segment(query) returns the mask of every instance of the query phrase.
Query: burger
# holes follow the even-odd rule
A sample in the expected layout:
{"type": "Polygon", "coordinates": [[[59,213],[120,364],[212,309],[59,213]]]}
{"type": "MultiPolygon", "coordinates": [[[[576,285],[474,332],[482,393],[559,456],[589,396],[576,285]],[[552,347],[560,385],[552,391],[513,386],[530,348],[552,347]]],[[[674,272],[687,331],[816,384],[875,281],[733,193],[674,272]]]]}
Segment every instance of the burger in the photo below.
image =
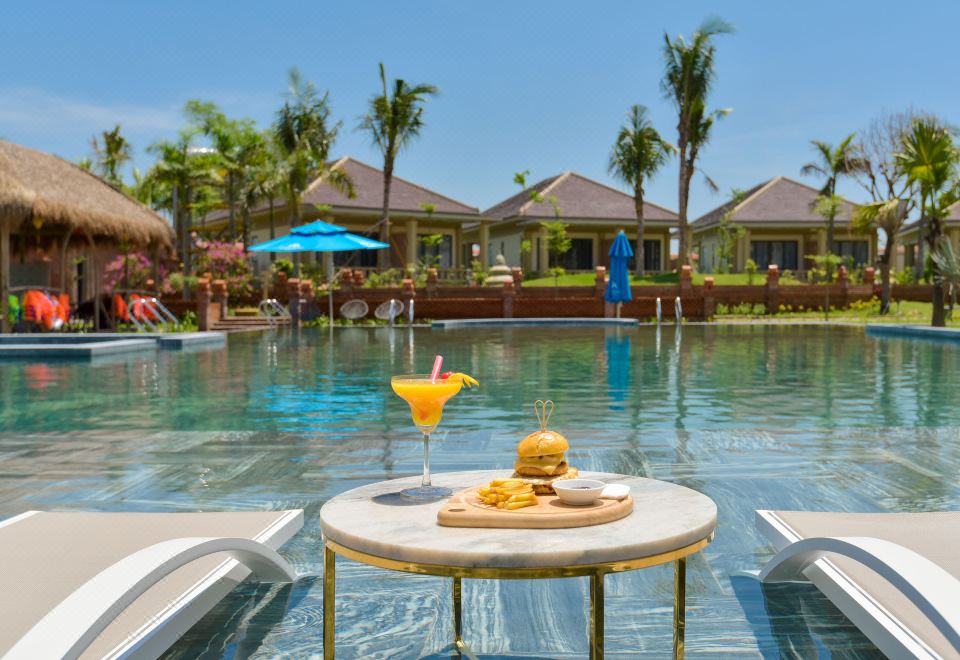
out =
{"type": "Polygon", "coordinates": [[[576,478],[578,470],[568,465],[565,453],[570,447],[564,435],[548,430],[540,430],[525,437],[518,445],[514,477],[519,477],[532,485],[536,494],[554,494],[553,483],[558,480],[576,478]]]}

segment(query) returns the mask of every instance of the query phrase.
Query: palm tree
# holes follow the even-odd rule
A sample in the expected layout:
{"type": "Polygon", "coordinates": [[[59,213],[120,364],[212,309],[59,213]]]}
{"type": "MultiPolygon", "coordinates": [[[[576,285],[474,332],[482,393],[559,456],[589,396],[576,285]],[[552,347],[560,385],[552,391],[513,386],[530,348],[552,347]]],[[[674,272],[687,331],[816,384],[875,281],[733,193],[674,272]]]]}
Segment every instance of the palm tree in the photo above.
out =
{"type": "Polygon", "coordinates": [[[105,181],[119,189],[123,189],[122,168],[132,157],[130,143],[121,135],[121,127],[118,123],[112,130],[102,132],[99,141],[96,135],[90,140],[95,156],[95,162],[90,164],[95,166],[96,173],[105,181]]]}
{"type": "Polygon", "coordinates": [[[734,32],[733,26],[717,17],[710,17],[703,22],[688,43],[682,35],[672,40],[665,32],[663,52],[665,70],[661,85],[661,89],[667,99],[673,104],[678,116],[678,129],[677,149],[679,157],[678,213],[679,223],[679,257],[681,265],[689,263],[691,242],[687,216],[690,185],[702,147],[707,143],[714,121],[730,110],[707,111],[707,99],[712,88],[715,76],[715,52],[714,37],[734,32]]]}
{"type": "MultiPolygon", "coordinates": [[[[836,197],[836,186],[838,178],[843,175],[852,175],[861,169],[858,158],[857,147],[854,143],[855,133],[851,133],[836,148],[825,142],[817,140],[811,141],[818,158],[804,165],[801,169],[801,174],[806,176],[815,175],[826,177],[825,183],[820,192],[820,197],[832,198],[836,197]]],[[[840,205],[833,205],[832,212],[825,214],[827,250],[828,254],[834,251],[834,236],[835,218],[840,209],[840,205]]],[[[828,267],[828,278],[830,273],[828,267]]]]}
{"type": "MultiPolygon", "coordinates": [[[[902,150],[896,154],[897,162],[906,175],[908,182],[915,185],[919,193],[920,224],[921,230],[920,241],[925,240],[932,254],[938,250],[943,236],[943,220],[949,207],[958,200],[957,166],[960,161],[960,152],[954,142],[951,131],[934,118],[925,117],[914,120],[911,131],[904,135],[902,150]]],[[[932,326],[939,327],[945,326],[944,293],[944,283],[940,271],[940,266],[935,259],[934,266],[932,326]]]]}
{"type": "MultiPolygon", "coordinates": [[[[275,209],[276,198],[285,196],[286,173],[271,135],[268,133],[263,136],[265,148],[262,159],[253,170],[247,184],[254,189],[250,192],[257,200],[266,200],[268,207],[269,240],[276,238],[275,209]]],[[[271,263],[274,259],[274,253],[270,253],[271,263]]]]}
{"type": "Polygon", "coordinates": [[[890,306],[891,290],[890,273],[892,256],[896,249],[896,238],[903,227],[912,204],[911,200],[895,197],[890,199],[877,201],[859,206],[855,212],[852,221],[854,229],[864,234],[872,229],[881,229],[886,236],[884,252],[880,257],[881,275],[881,314],[886,314],[890,306]]]}
{"type": "MultiPolygon", "coordinates": [[[[278,112],[273,125],[273,135],[285,181],[283,187],[287,197],[291,227],[300,226],[303,192],[314,182],[328,183],[350,197],[354,196],[352,183],[344,171],[329,167],[330,152],[341,123],[330,125],[329,92],[319,95],[314,84],[303,79],[295,67],[289,74],[289,97],[278,112]]],[[[295,253],[294,262],[299,277],[299,255],[295,253]]]]}
{"type": "MultiPolygon", "coordinates": [[[[424,124],[422,119],[424,98],[439,93],[435,86],[426,84],[410,85],[402,79],[393,80],[393,94],[389,93],[384,64],[380,62],[380,75],[383,92],[370,97],[368,114],[361,117],[358,129],[369,132],[372,140],[382,153],[384,162],[383,169],[384,182],[382,212],[380,223],[380,241],[390,243],[390,221],[389,200],[395,161],[398,153],[418,136],[424,124]]],[[[389,267],[389,252],[378,251],[378,268],[385,269],[389,267]]]]}
{"type": "Polygon", "coordinates": [[[627,122],[620,128],[608,165],[608,172],[632,187],[637,225],[637,242],[635,256],[637,277],[644,276],[644,182],[654,176],[676,150],[672,145],[664,141],[647,116],[647,107],[640,105],[633,105],[627,113],[627,122]]]}
{"type": "Polygon", "coordinates": [[[193,143],[196,133],[192,130],[183,130],[174,141],[160,141],[148,147],[148,151],[156,155],[157,160],[140,184],[146,195],[148,190],[155,208],[171,211],[177,240],[178,252],[183,260],[185,275],[191,272],[191,261],[189,233],[193,211],[208,207],[210,198],[221,181],[216,155],[206,150],[196,148],[193,143]]]}

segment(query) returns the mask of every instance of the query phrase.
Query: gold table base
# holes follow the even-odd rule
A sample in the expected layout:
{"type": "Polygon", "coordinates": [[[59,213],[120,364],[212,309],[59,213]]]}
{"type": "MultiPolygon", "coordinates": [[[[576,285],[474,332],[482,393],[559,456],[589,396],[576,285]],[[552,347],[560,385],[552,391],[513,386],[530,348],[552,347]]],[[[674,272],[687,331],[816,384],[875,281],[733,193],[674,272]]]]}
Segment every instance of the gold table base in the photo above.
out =
{"type": "Polygon", "coordinates": [[[667,553],[626,561],[563,567],[527,568],[459,567],[399,561],[368,554],[348,548],[330,540],[325,540],[324,555],[323,615],[324,625],[324,660],[335,660],[335,606],[336,602],[335,573],[336,555],[377,567],[404,572],[453,578],[454,646],[462,656],[475,660],[476,656],[470,650],[462,638],[462,578],[485,579],[537,579],[586,576],[590,578],[590,615],[589,640],[591,660],[602,660],[604,653],[604,579],[607,574],[639,569],[673,562],[675,567],[674,584],[673,641],[673,657],[678,660],[684,658],[686,557],[704,548],[714,539],[713,534],[699,541],[667,553]]]}

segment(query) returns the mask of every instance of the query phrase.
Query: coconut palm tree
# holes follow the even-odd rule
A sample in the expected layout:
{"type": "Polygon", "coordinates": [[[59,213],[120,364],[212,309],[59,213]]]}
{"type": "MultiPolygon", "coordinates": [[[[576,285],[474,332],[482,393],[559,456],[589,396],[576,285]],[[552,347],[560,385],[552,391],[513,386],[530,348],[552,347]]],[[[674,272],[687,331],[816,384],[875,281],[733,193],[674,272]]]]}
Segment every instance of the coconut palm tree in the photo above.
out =
{"type": "Polygon", "coordinates": [[[852,221],[855,230],[862,233],[877,229],[882,230],[886,238],[884,252],[880,257],[881,277],[881,314],[886,314],[890,307],[891,289],[890,274],[892,256],[896,249],[896,238],[903,227],[912,204],[911,199],[894,198],[867,203],[858,207],[853,216],[852,221]]]}
{"type": "MultiPolygon", "coordinates": [[[[924,117],[914,120],[911,131],[904,135],[902,150],[896,154],[897,162],[906,175],[908,182],[914,185],[919,194],[918,207],[920,211],[921,241],[925,240],[932,254],[940,247],[943,234],[943,220],[949,207],[960,198],[957,179],[957,168],[960,161],[960,153],[950,130],[934,118],[924,117]]],[[[933,303],[932,326],[939,327],[945,326],[944,293],[944,284],[938,263],[934,259],[933,303]]]]}
{"type": "MultiPolygon", "coordinates": [[[[811,142],[817,155],[817,159],[806,164],[801,169],[801,174],[806,176],[817,175],[825,177],[825,182],[820,192],[820,197],[832,198],[836,196],[836,184],[840,176],[852,175],[860,170],[857,146],[853,143],[857,134],[851,133],[840,144],[835,147],[825,141],[813,140],[811,142]]],[[[835,218],[840,209],[840,205],[835,205],[833,212],[825,215],[827,237],[827,253],[832,253],[834,249],[835,218]]]]}
{"type": "Polygon", "coordinates": [[[168,210],[172,214],[177,241],[178,252],[183,260],[185,273],[189,274],[191,270],[191,256],[189,246],[189,232],[194,211],[207,209],[218,185],[222,184],[216,155],[206,149],[199,149],[194,145],[195,131],[188,129],[180,132],[177,139],[157,142],[149,147],[147,151],[157,156],[157,160],[145,176],[141,184],[146,194],[148,189],[154,207],[161,210],[168,210]]]}
{"type": "Polygon", "coordinates": [[[710,17],[703,22],[689,42],[680,34],[673,40],[665,33],[663,51],[665,71],[660,86],[665,97],[673,104],[678,116],[677,131],[677,148],[679,159],[678,211],[679,225],[679,257],[681,265],[690,263],[691,240],[687,217],[690,183],[697,168],[697,160],[703,147],[708,141],[714,122],[730,110],[707,111],[707,100],[712,89],[715,76],[715,51],[714,37],[734,32],[733,26],[717,17],[710,17]]]}
{"type": "MultiPolygon", "coordinates": [[[[350,197],[354,196],[352,182],[342,170],[330,168],[329,157],[341,123],[331,124],[328,92],[320,95],[311,81],[305,80],[295,67],[289,74],[289,96],[278,112],[273,125],[273,139],[279,159],[279,164],[285,179],[283,189],[287,197],[291,227],[300,226],[303,193],[314,182],[328,183],[350,197]]],[[[294,261],[299,277],[299,254],[294,254],[294,261]]]]}
{"type": "Polygon", "coordinates": [[[122,190],[124,186],[121,170],[125,164],[131,160],[132,154],[132,146],[121,133],[121,127],[118,123],[112,130],[102,132],[99,141],[96,135],[91,140],[91,145],[94,151],[95,159],[91,164],[95,169],[96,173],[105,181],[117,188],[122,190]]]}
{"type": "Polygon", "coordinates": [[[621,128],[617,136],[608,164],[608,171],[614,176],[630,186],[633,190],[634,204],[637,221],[637,242],[635,254],[636,266],[636,275],[641,278],[644,274],[644,183],[654,176],[676,150],[674,146],[664,141],[647,116],[647,107],[633,104],[627,114],[628,120],[621,128]]]}
{"type": "MultiPolygon", "coordinates": [[[[360,118],[358,129],[369,133],[373,143],[383,155],[383,171],[384,181],[382,211],[379,236],[382,242],[390,243],[390,221],[389,200],[396,156],[418,136],[423,126],[423,105],[426,97],[438,94],[438,89],[434,86],[426,84],[411,85],[402,79],[394,79],[392,94],[388,88],[384,65],[381,61],[379,67],[382,92],[374,95],[369,101],[369,112],[360,118]]],[[[390,252],[378,251],[378,268],[385,269],[389,267],[390,252]]]]}

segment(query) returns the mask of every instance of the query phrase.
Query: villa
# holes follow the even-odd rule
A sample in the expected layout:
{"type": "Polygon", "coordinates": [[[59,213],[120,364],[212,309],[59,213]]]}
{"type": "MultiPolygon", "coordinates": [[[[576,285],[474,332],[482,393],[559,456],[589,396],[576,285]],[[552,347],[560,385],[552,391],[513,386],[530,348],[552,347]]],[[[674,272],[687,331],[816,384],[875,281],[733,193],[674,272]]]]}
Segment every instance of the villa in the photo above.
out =
{"type": "MultiPolygon", "coordinates": [[[[694,245],[700,256],[700,265],[703,272],[714,273],[720,266],[721,239],[719,229],[723,218],[745,230],[737,240],[730,270],[743,273],[748,259],[752,259],[762,271],[772,264],[778,265],[782,271],[806,271],[812,264],[809,256],[826,254],[825,219],[815,212],[814,206],[819,190],[783,176],[779,176],[750,188],[739,202],[731,200],[706,213],[692,223],[694,245]]],[[[857,205],[845,201],[835,223],[834,254],[852,259],[854,266],[873,264],[877,255],[877,237],[876,230],[867,235],[857,234],[851,230],[849,221],[857,205]]]]}
{"type": "MultiPolygon", "coordinates": [[[[463,226],[480,218],[478,209],[401,178],[393,176],[390,201],[391,209],[390,263],[393,268],[414,265],[430,250],[432,256],[439,257],[439,268],[461,268],[465,265],[463,243],[463,226]],[[418,240],[433,233],[443,235],[442,245],[428,248],[418,240]],[[432,204],[431,213],[424,209],[432,204]]],[[[300,222],[305,223],[320,219],[345,227],[351,232],[377,238],[382,205],[384,183],[382,170],[350,157],[343,157],[332,164],[331,168],[343,171],[351,179],[355,196],[350,198],[327,183],[316,181],[304,193],[300,222]]],[[[264,201],[254,208],[251,217],[251,241],[256,244],[287,233],[291,230],[286,199],[275,199],[272,205],[264,201]]],[[[370,250],[353,253],[340,253],[335,256],[335,266],[350,264],[354,268],[376,268],[376,254],[370,250]]],[[[227,228],[228,210],[220,209],[202,218],[194,228],[205,233],[216,233],[227,228]]],[[[259,256],[259,264],[262,269],[268,265],[269,255],[259,256]]]]}
{"type": "MultiPolygon", "coordinates": [[[[591,270],[598,266],[609,266],[607,254],[615,235],[623,229],[632,242],[636,240],[636,219],[633,196],[574,172],[565,172],[543,180],[484,211],[481,220],[466,230],[464,238],[480,245],[480,261],[489,265],[496,254],[503,254],[509,264],[522,266],[524,272],[543,272],[550,266],[550,259],[545,229],[542,223],[556,220],[554,209],[546,199],[554,197],[572,242],[571,250],[561,258],[560,265],[570,270],[591,270]],[[539,203],[531,198],[531,192],[539,193],[545,201],[539,203]],[[530,250],[522,250],[525,240],[530,250]]],[[[644,257],[647,272],[662,272],[670,269],[667,260],[671,230],[677,227],[677,213],[645,200],[644,257]]]]}
{"type": "MultiPolygon", "coordinates": [[[[917,245],[920,238],[919,221],[914,221],[903,228],[899,235],[898,240],[903,249],[898,250],[892,267],[898,271],[906,268],[912,269],[916,263],[917,245]]],[[[960,201],[949,207],[947,216],[943,220],[945,235],[951,240],[955,253],[960,253],[960,201]]],[[[925,245],[925,254],[930,250],[925,245]]]]}

